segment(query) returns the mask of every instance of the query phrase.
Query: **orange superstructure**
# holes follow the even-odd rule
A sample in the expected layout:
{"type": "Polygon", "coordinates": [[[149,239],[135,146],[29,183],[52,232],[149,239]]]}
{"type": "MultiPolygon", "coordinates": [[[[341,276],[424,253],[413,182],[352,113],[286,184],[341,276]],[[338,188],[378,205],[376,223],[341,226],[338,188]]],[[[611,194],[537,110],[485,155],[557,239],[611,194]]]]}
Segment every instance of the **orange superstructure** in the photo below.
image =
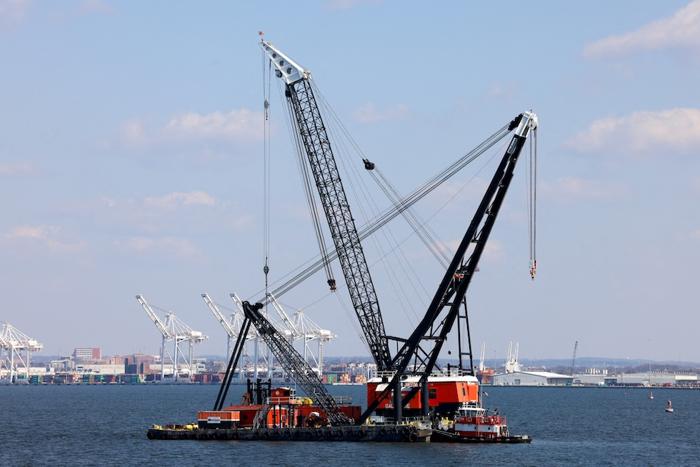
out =
{"type": "MultiPolygon", "coordinates": [[[[323,425],[327,424],[327,415],[320,407],[314,404],[311,398],[295,395],[294,389],[287,387],[265,388],[260,385],[249,385],[249,391],[244,395],[242,403],[225,407],[218,411],[200,411],[197,418],[199,428],[251,428],[255,426],[269,428],[288,428],[323,425]],[[250,403],[257,395],[261,396],[261,403],[250,403]]],[[[340,401],[338,405],[339,412],[352,419],[359,420],[361,413],[361,407],[340,401]]]]}
{"type": "MultiPolygon", "coordinates": [[[[438,415],[448,416],[455,413],[459,407],[465,404],[479,402],[479,383],[476,377],[469,375],[433,375],[428,378],[428,396],[429,410],[438,415]]],[[[385,390],[388,378],[376,377],[367,381],[367,399],[369,405],[385,390]]],[[[422,395],[420,390],[403,409],[403,415],[408,416],[419,416],[422,408],[422,395]]],[[[392,397],[386,397],[377,407],[376,414],[382,416],[392,416],[393,408],[392,397]]],[[[419,384],[419,377],[407,377],[402,383],[402,394],[406,394],[419,384]]]]}

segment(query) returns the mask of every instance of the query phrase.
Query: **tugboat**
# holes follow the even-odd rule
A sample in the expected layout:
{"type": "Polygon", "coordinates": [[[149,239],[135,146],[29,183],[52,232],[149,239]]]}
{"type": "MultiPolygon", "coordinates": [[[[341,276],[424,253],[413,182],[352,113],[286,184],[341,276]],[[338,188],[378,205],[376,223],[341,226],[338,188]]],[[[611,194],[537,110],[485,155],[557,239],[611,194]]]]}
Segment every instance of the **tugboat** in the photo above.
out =
{"type": "Polygon", "coordinates": [[[454,432],[461,437],[466,438],[481,438],[492,439],[509,436],[506,417],[501,415],[496,411],[490,414],[484,408],[474,405],[465,405],[459,409],[454,421],[454,432]]]}
{"type": "Polygon", "coordinates": [[[497,410],[489,412],[478,403],[464,403],[457,411],[453,419],[444,418],[439,421],[430,441],[445,442],[481,443],[529,443],[533,440],[528,435],[511,435],[508,428],[506,417],[499,414],[497,410]]]}

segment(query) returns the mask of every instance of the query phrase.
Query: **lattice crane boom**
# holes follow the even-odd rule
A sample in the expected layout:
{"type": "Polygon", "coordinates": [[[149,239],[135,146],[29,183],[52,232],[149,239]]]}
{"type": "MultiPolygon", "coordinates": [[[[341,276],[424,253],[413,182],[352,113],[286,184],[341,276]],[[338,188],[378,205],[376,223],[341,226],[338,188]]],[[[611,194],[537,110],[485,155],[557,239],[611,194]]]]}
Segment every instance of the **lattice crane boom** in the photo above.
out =
{"type": "Polygon", "coordinates": [[[283,366],[285,370],[304,391],[310,397],[323,409],[332,425],[349,425],[355,422],[341,413],[333,396],[329,393],[316,373],[291,344],[267,319],[260,311],[263,305],[259,303],[252,305],[244,300],[243,306],[246,319],[251,321],[261,337],[277,359],[283,366]]]}
{"type": "Polygon", "coordinates": [[[391,367],[391,358],[383,320],[376,292],[343,184],[341,179],[328,135],[311,84],[310,73],[268,42],[262,40],[261,45],[264,52],[275,68],[277,76],[285,82],[285,96],[294,116],[293,123],[303,146],[315,182],[353,306],[361,326],[371,353],[380,371],[391,367]]]}

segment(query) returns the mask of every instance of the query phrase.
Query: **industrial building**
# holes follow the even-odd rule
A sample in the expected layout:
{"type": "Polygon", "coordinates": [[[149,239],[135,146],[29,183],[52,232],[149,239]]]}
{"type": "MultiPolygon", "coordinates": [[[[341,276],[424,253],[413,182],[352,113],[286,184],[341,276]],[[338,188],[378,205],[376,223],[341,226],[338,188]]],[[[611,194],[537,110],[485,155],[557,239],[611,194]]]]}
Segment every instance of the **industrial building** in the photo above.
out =
{"type": "Polygon", "coordinates": [[[572,376],[543,371],[516,371],[509,373],[494,374],[492,378],[492,384],[499,386],[568,386],[572,384],[573,380],[572,376]]]}
{"type": "Polygon", "coordinates": [[[698,382],[698,378],[697,374],[668,373],[666,372],[651,372],[647,373],[643,372],[641,373],[623,373],[616,375],[613,381],[607,384],[623,386],[663,386],[667,387],[676,386],[695,386],[698,382]]]}
{"type": "Polygon", "coordinates": [[[77,362],[81,362],[98,361],[102,359],[101,350],[99,347],[86,347],[82,348],[75,348],[73,352],[73,359],[77,362]]]}
{"type": "Polygon", "coordinates": [[[491,377],[492,384],[500,386],[570,386],[573,382],[573,376],[544,371],[524,371],[521,366],[518,360],[519,352],[519,343],[514,344],[510,343],[503,373],[495,374],[491,377]]]}

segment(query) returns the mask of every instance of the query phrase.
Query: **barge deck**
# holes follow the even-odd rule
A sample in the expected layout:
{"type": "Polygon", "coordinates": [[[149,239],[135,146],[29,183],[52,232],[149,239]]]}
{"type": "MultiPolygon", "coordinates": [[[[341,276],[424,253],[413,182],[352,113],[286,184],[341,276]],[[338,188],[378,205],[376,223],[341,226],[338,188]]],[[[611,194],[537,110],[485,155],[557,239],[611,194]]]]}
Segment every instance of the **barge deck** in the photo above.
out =
{"type": "Polygon", "coordinates": [[[248,428],[215,429],[209,428],[199,428],[195,425],[171,425],[169,426],[154,426],[148,429],[147,435],[148,439],[169,440],[227,440],[250,441],[333,441],[356,442],[429,442],[433,430],[420,428],[411,425],[389,426],[383,426],[379,425],[322,427],[313,428],[307,427],[265,428],[252,429],[248,428]]]}

